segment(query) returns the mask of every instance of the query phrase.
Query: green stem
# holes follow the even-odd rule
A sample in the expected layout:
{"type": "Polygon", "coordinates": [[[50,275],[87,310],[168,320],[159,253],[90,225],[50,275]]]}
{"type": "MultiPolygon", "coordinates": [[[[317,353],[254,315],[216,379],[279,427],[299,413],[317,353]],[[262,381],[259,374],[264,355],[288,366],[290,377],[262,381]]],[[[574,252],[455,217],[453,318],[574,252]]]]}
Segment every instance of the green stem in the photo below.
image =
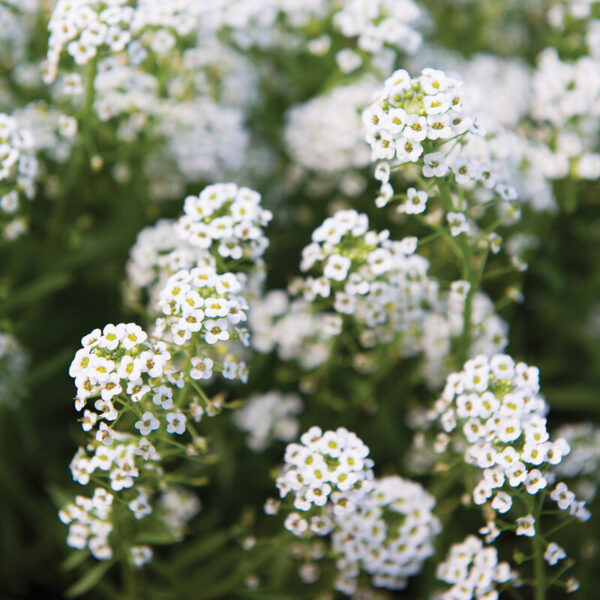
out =
{"type": "Polygon", "coordinates": [[[542,551],[542,548],[536,536],[532,538],[532,547],[534,554],[534,573],[535,595],[535,600],[546,600],[546,594],[545,567],[542,551]]]}
{"type": "Polygon", "coordinates": [[[541,527],[541,520],[540,516],[542,511],[545,495],[544,491],[541,491],[537,500],[533,516],[534,516],[536,525],[536,534],[531,540],[534,557],[534,580],[535,600],[546,600],[546,590],[547,588],[545,563],[543,555],[543,536],[537,532],[541,527]]]}

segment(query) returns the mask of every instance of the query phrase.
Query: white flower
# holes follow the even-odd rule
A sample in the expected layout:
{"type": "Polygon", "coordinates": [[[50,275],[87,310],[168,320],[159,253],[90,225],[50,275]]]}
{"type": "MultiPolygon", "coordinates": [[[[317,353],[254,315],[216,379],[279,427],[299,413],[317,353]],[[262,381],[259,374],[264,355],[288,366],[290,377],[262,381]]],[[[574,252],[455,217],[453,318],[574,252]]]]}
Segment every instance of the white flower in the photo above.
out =
{"type": "Polygon", "coordinates": [[[535,518],[531,515],[527,515],[527,516],[516,519],[517,524],[516,535],[520,536],[524,536],[533,537],[536,535],[535,526],[535,518]]]}
{"type": "Polygon", "coordinates": [[[175,433],[180,435],[184,433],[186,428],[186,416],[179,412],[171,412],[166,414],[167,424],[167,433],[175,433]]]}
{"type": "Polygon", "coordinates": [[[195,380],[210,379],[213,373],[213,361],[209,358],[193,357],[191,360],[192,369],[190,371],[190,377],[195,380]]]}
{"type": "Polygon", "coordinates": [[[351,261],[348,257],[337,254],[330,255],[324,267],[323,273],[325,277],[338,281],[342,281],[347,278],[348,271],[351,265],[351,261]]]}
{"type": "Polygon", "coordinates": [[[452,236],[456,237],[462,233],[467,233],[470,231],[470,227],[466,217],[464,213],[453,212],[449,212],[446,216],[448,222],[450,226],[450,231],[452,236]]]}
{"type": "Polygon", "coordinates": [[[153,431],[159,428],[160,424],[159,420],[150,412],[145,412],[142,416],[140,420],[135,423],[135,428],[139,430],[141,435],[147,435],[153,431]]]}
{"type": "Polygon", "coordinates": [[[424,156],[424,165],[422,170],[424,177],[444,177],[448,172],[449,168],[444,155],[440,152],[434,152],[424,156]]]}
{"type": "Polygon", "coordinates": [[[407,189],[407,198],[404,204],[399,207],[399,211],[409,214],[419,214],[425,211],[428,198],[427,192],[423,191],[418,191],[412,187],[407,189]]]}
{"type": "Polygon", "coordinates": [[[560,560],[565,559],[567,555],[563,548],[562,548],[557,544],[553,542],[550,542],[547,547],[544,554],[544,558],[547,563],[551,566],[556,565],[560,560]]]}

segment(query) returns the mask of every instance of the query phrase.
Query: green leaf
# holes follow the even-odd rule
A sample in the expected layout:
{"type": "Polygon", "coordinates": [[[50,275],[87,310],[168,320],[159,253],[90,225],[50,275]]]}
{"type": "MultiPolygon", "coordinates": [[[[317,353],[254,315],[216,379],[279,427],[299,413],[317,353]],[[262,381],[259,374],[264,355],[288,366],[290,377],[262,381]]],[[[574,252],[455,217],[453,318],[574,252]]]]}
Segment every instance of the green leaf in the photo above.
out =
{"type": "Polygon", "coordinates": [[[71,281],[71,275],[64,273],[58,273],[50,275],[22,288],[11,295],[10,298],[4,300],[0,308],[0,315],[4,316],[17,308],[21,308],[25,305],[29,304],[68,286],[71,281]]]}
{"type": "Polygon", "coordinates": [[[82,564],[91,554],[86,550],[81,550],[72,553],[65,559],[61,565],[61,569],[65,571],[69,571],[82,564]]]}
{"type": "Polygon", "coordinates": [[[95,587],[112,566],[115,561],[108,561],[106,562],[100,562],[92,567],[85,573],[81,579],[67,589],[65,593],[65,598],[76,598],[81,596],[95,587]]]}

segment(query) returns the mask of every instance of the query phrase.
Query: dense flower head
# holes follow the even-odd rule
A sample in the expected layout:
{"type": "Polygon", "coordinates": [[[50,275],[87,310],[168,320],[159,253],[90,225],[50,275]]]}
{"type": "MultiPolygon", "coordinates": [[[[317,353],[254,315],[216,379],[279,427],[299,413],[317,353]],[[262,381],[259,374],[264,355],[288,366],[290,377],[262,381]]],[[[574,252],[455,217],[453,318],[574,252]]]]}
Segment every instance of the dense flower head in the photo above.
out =
{"type": "Polygon", "coordinates": [[[301,398],[296,394],[292,393],[286,394],[276,390],[267,393],[250,395],[245,405],[234,412],[233,419],[234,423],[242,430],[248,433],[247,442],[248,446],[255,451],[261,451],[268,447],[274,440],[290,442],[297,437],[299,426],[296,416],[302,411],[303,405],[301,398]]]}
{"type": "Polygon", "coordinates": [[[477,600],[493,600],[499,597],[495,585],[505,583],[516,577],[508,563],[498,561],[497,549],[492,546],[484,546],[480,539],[473,535],[469,535],[464,541],[451,547],[447,559],[438,566],[436,575],[438,579],[453,586],[438,597],[442,600],[461,600],[473,598],[477,600]]]}
{"type": "Polygon", "coordinates": [[[454,238],[461,235],[477,236],[481,233],[468,208],[479,206],[479,213],[486,212],[481,206],[495,205],[506,221],[519,219],[520,213],[517,190],[499,176],[481,153],[463,150],[485,134],[476,117],[468,114],[463,107],[463,84],[440,70],[425,68],[419,77],[413,78],[403,69],[397,70],[386,81],[382,91],[377,92],[372,102],[363,112],[363,121],[367,130],[367,138],[372,150],[372,161],[385,160],[377,166],[375,176],[382,184],[375,203],[379,207],[385,206],[393,199],[404,198],[404,202],[396,207],[399,212],[409,214],[421,214],[429,207],[432,191],[443,206],[445,215],[444,220],[454,238]],[[406,192],[395,192],[390,178],[400,167],[408,180],[414,180],[421,186],[428,186],[426,191],[410,186],[406,192]],[[451,193],[452,186],[457,186],[462,190],[460,198],[451,193]],[[409,169],[413,165],[418,169],[409,169]]]}
{"type": "Polygon", "coordinates": [[[346,37],[358,37],[358,47],[363,50],[374,53],[379,52],[386,46],[396,47],[409,54],[416,52],[421,44],[422,36],[408,25],[417,20],[421,13],[419,6],[411,0],[351,0],[342,4],[341,10],[334,15],[333,22],[346,37]]]}
{"type": "MultiPolygon", "coordinates": [[[[462,106],[462,83],[451,78],[441,71],[426,68],[419,77],[413,78],[403,69],[395,71],[386,81],[383,90],[375,95],[374,99],[363,113],[363,121],[367,129],[367,139],[372,149],[373,160],[382,159],[389,160],[396,158],[401,162],[417,162],[423,153],[437,148],[442,141],[474,130],[474,123],[471,117],[465,115],[462,106]]],[[[448,170],[444,159],[444,173],[436,171],[435,176],[443,176],[448,170]]]]}
{"type": "MultiPolygon", "coordinates": [[[[482,469],[482,477],[472,493],[475,504],[483,504],[490,499],[492,508],[502,514],[511,509],[513,503],[508,491],[520,488],[533,496],[550,484],[544,473],[552,466],[558,465],[571,449],[563,437],[551,442],[546,426],[547,404],[540,394],[538,369],[521,362],[517,363],[508,355],[498,354],[490,358],[479,356],[466,362],[462,371],[449,376],[444,389],[432,412],[432,416],[438,420],[449,441],[455,440],[462,447],[465,461],[482,469]]],[[[583,520],[587,518],[587,510],[581,505],[577,516],[583,520]]]]}
{"type": "Polygon", "coordinates": [[[268,245],[268,241],[261,230],[272,218],[272,213],[260,206],[261,197],[259,192],[231,183],[209,185],[197,196],[187,196],[184,205],[184,214],[177,222],[176,227],[181,237],[195,247],[212,250],[213,255],[236,260],[244,259],[254,261],[261,257],[268,245]]]}
{"type": "Polygon", "coordinates": [[[578,423],[576,424],[567,424],[560,427],[554,432],[556,436],[565,439],[571,448],[571,452],[558,464],[554,466],[554,471],[562,478],[573,479],[577,496],[589,501],[595,497],[600,480],[600,428],[590,423],[578,423]]]}
{"type": "Polygon", "coordinates": [[[207,187],[197,196],[187,196],[184,203],[184,214],[176,220],[162,219],[153,226],[143,229],[138,235],[136,242],[132,248],[127,266],[127,281],[125,287],[125,298],[130,307],[140,303],[145,291],[149,301],[147,309],[151,314],[160,313],[159,297],[169,278],[182,269],[190,270],[195,267],[216,269],[218,262],[221,272],[225,270],[234,272],[246,297],[254,296],[261,291],[264,268],[262,256],[269,244],[263,230],[272,217],[271,212],[260,207],[260,195],[252,190],[232,184],[216,184],[207,187]]]}
{"type": "MultiPolygon", "coordinates": [[[[213,364],[217,363],[219,351],[212,351],[212,347],[226,347],[228,342],[240,341],[244,345],[249,345],[249,334],[241,324],[247,320],[248,302],[239,294],[242,285],[233,273],[218,274],[214,269],[207,267],[196,267],[189,270],[183,269],[171,276],[160,294],[158,305],[166,318],[158,320],[156,334],[162,332],[162,336],[176,346],[189,347],[199,362],[193,365],[197,371],[200,367],[204,372],[190,375],[195,379],[208,379],[212,376],[213,364]]],[[[236,359],[230,360],[228,354],[223,362],[221,358],[219,369],[227,379],[247,379],[247,371],[244,363],[236,359]]]]}
{"type": "Polygon", "coordinates": [[[348,85],[337,86],[327,93],[311,99],[303,104],[292,107],[287,114],[287,122],[285,130],[285,140],[290,153],[298,164],[305,168],[318,173],[323,172],[329,174],[344,172],[354,168],[366,167],[370,161],[369,148],[365,142],[358,112],[368,101],[373,92],[375,85],[372,78],[364,78],[348,85]]]}
{"type": "Polygon", "coordinates": [[[374,586],[402,590],[407,584],[407,578],[420,572],[424,560],[433,554],[433,540],[441,529],[440,521],[431,513],[436,501],[418,484],[395,475],[374,480],[373,488],[353,512],[335,515],[335,529],[332,534],[332,548],[339,557],[337,564],[340,571],[336,585],[341,591],[351,589],[360,569],[371,575],[374,586]]]}
{"type": "Polygon", "coordinates": [[[307,301],[334,296],[334,308],[339,314],[354,315],[361,324],[371,327],[392,321],[395,332],[407,330],[414,318],[418,318],[419,308],[433,290],[427,279],[428,261],[415,253],[417,242],[416,238],[406,238],[400,241],[391,241],[387,230],[378,233],[368,229],[368,217],[353,210],[343,210],[328,218],[312,234],[312,243],[302,251],[301,271],[314,271],[319,277],[308,277],[303,284],[303,296],[307,301]]]}
{"type": "Polygon", "coordinates": [[[0,113],[0,182],[2,189],[0,196],[0,233],[7,239],[12,240],[26,232],[27,222],[19,213],[24,210],[24,201],[32,199],[35,192],[35,180],[38,170],[38,163],[34,153],[34,137],[29,129],[21,127],[17,119],[4,113],[0,113]]]}
{"type": "Polygon", "coordinates": [[[531,114],[536,124],[536,129],[542,132],[542,142],[533,146],[532,158],[542,165],[546,176],[552,179],[558,179],[570,176],[577,178],[594,180],[600,176],[600,154],[598,148],[600,129],[598,125],[600,90],[599,64],[598,57],[584,56],[574,61],[562,61],[554,48],[547,48],[539,55],[537,68],[533,77],[533,89],[531,114]]]}
{"type": "Polygon", "coordinates": [[[175,45],[176,39],[173,32],[181,36],[189,35],[197,25],[196,17],[201,13],[201,7],[191,0],[177,0],[166,4],[152,0],[143,0],[134,7],[130,6],[128,0],[58,0],[48,24],[49,36],[45,81],[51,83],[56,76],[61,56],[66,51],[77,65],[86,65],[104,50],[116,53],[126,50],[131,54],[145,57],[149,51],[139,42],[142,36],[150,51],[161,54],[169,50],[175,45]],[[147,30],[149,35],[139,36],[143,30],[147,30]]]}
{"type": "MultiPolygon", "coordinates": [[[[352,511],[357,504],[372,488],[373,473],[372,469],[373,463],[368,457],[369,449],[355,434],[341,427],[334,431],[324,431],[315,426],[302,435],[300,444],[293,443],[287,446],[284,459],[284,470],[277,480],[277,486],[283,499],[292,493],[294,508],[307,512],[317,508],[317,513],[322,513],[325,506],[332,508],[334,515],[352,511]]],[[[297,527],[287,527],[293,531],[298,531],[297,527]]]]}
{"type": "Polygon", "coordinates": [[[78,350],[68,372],[75,380],[77,391],[75,403],[77,410],[83,411],[82,426],[86,432],[98,427],[97,438],[111,444],[110,432],[105,424],[114,422],[119,415],[117,401],[139,403],[152,396],[155,405],[168,409],[173,408],[173,390],[182,385],[181,377],[169,364],[171,356],[164,342],[149,339],[147,333],[135,323],[107,324],[103,330],[96,329],[82,339],[82,348],[78,350]],[[94,401],[93,410],[86,408],[89,401],[94,401]]]}
{"type": "MultiPolygon", "coordinates": [[[[469,282],[459,280],[453,282],[448,290],[442,289],[441,283],[429,275],[429,261],[417,253],[417,237],[407,237],[399,241],[390,240],[388,231],[375,232],[369,229],[368,217],[353,210],[341,210],[325,220],[312,234],[313,242],[304,248],[300,268],[312,275],[290,284],[290,290],[302,294],[304,301],[313,303],[315,315],[327,315],[331,309],[341,317],[355,320],[360,326],[359,344],[367,350],[383,343],[395,343],[401,356],[409,356],[422,351],[426,359],[424,374],[433,386],[448,373],[447,357],[451,354],[452,343],[463,331],[465,305],[470,288],[469,282]]],[[[507,342],[507,325],[495,314],[492,302],[485,294],[478,292],[471,298],[471,321],[475,333],[469,352],[470,356],[482,353],[490,355],[502,350],[507,342]]]]}
{"type": "Polygon", "coordinates": [[[161,219],[152,226],[142,229],[139,233],[135,243],[130,251],[129,259],[126,266],[127,276],[124,293],[126,305],[134,306],[142,302],[143,292],[148,296],[148,312],[153,313],[158,311],[157,303],[160,292],[165,286],[168,278],[181,269],[189,269],[200,266],[216,267],[216,262],[214,258],[206,249],[191,245],[188,241],[181,238],[175,220],[161,219]]]}
{"type": "Polygon", "coordinates": [[[67,539],[67,545],[73,548],[81,550],[87,547],[95,558],[99,560],[110,560],[113,555],[113,550],[108,540],[113,528],[112,515],[113,494],[101,487],[95,487],[92,498],[77,494],[74,503],[68,505],[60,511],[59,516],[62,522],[70,527],[67,539]]]}
{"type": "Polygon", "coordinates": [[[138,438],[119,432],[111,432],[113,443],[109,445],[97,442],[88,446],[88,451],[79,448],[72,460],[70,466],[73,479],[82,485],[87,485],[95,472],[104,473],[109,480],[110,487],[115,492],[136,486],[139,478],[150,473],[154,476],[162,474],[156,463],[162,458],[153,445],[143,436],[138,438]]]}
{"type": "Polygon", "coordinates": [[[326,361],[329,356],[331,346],[336,336],[341,330],[342,324],[340,316],[332,312],[315,312],[311,303],[302,299],[291,300],[288,294],[282,290],[271,290],[261,298],[253,300],[250,311],[249,322],[252,334],[251,339],[253,348],[262,353],[268,353],[276,349],[279,359],[287,361],[296,360],[304,370],[311,370],[326,361]]]}
{"type": "MultiPolygon", "coordinates": [[[[235,174],[239,177],[248,158],[250,140],[245,125],[245,116],[240,108],[226,105],[209,97],[201,97],[191,101],[175,101],[162,103],[156,112],[159,118],[157,132],[166,141],[164,148],[168,150],[167,158],[174,161],[183,182],[216,181],[235,174]]],[[[164,152],[159,152],[158,157],[165,159],[164,152]]],[[[241,188],[242,193],[248,188],[241,188]]]]}

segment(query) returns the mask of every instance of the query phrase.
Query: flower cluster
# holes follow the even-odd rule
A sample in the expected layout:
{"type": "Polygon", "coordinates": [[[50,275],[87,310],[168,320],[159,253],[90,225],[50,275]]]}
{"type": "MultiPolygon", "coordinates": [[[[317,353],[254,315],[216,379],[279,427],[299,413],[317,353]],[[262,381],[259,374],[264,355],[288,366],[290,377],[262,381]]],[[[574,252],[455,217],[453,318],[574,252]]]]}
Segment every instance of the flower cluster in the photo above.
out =
{"type": "Polygon", "coordinates": [[[300,268],[304,272],[313,269],[319,273],[319,278],[308,277],[303,284],[303,295],[306,300],[313,301],[318,297],[327,298],[334,293],[334,309],[339,313],[353,315],[361,324],[371,327],[392,321],[394,332],[406,331],[428,293],[426,275],[428,264],[426,260],[415,254],[417,238],[406,238],[399,242],[389,240],[389,232],[385,230],[379,233],[369,230],[368,216],[352,210],[342,210],[326,220],[312,234],[312,243],[303,250],[300,268]]]}
{"type": "MultiPolygon", "coordinates": [[[[325,311],[323,299],[331,298],[331,308],[341,316],[351,316],[361,327],[360,344],[365,348],[375,347],[377,343],[399,342],[399,355],[406,356],[422,351],[426,359],[425,377],[433,384],[448,373],[446,361],[452,347],[452,340],[463,332],[465,305],[470,288],[469,282],[459,280],[452,283],[449,290],[442,290],[440,284],[428,275],[429,261],[416,253],[417,239],[409,236],[400,241],[391,241],[387,230],[378,233],[368,229],[368,217],[353,210],[337,211],[312,233],[313,242],[303,249],[301,271],[312,270],[318,277],[311,277],[291,286],[292,291],[302,291],[305,300],[314,303],[316,311],[325,311]]],[[[494,313],[493,304],[486,295],[477,292],[471,300],[471,324],[476,333],[469,349],[470,356],[482,353],[491,355],[503,349],[507,342],[505,323],[494,313]]]]}
{"type": "Polygon", "coordinates": [[[251,394],[245,405],[234,412],[233,419],[238,428],[248,433],[247,444],[251,449],[258,452],[267,448],[274,440],[290,442],[297,437],[299,425],[296,415],[301,412],[303,406],[301,398],[296,394],[285,394],[278,391],[273,391],[263,394],[251,394]]]}
{"type": "Polygon", "coordinates": [[[362,135],[359,111],[368,101],[374,90],[375,84],[372,78],[364,78],[348,85],[338,86],[326,94],[313,98],[304,104],[293,107],[287,114],[287,123],[285,131],[285,138],[290,154],[299,165],[314,172],[327,174],[342,173],[351,169],[366,167],[370,161],[369,150],[362,135]],[[320,135],[324,131],[328,132],[327,136],[320,135]]]}
{"type": "Polygon", "coordinates": [[[194,379],[211,379],[213,372],[213,367],[221,372],[225,378],[247,380],[247,369],[245,363],[230,354],[226,354],[224,360],[217,357],[223,353],[210,349],[228,342],[240,341],[245,345],[249,345],[249,335],[246,329],[239,325],[247,319],[248,304],[240,294],[241,286],[237,278],[231,272],[219,276],[214,269],[207,267],[196,267],[189,270],[181,270],[170,277],[160,295],[158,305],[166,317],[157,321],[156,335],[160,334],[177,346],[186,346],[195,357],[191,359],[192,369],[189,374],[194,379]]]}
{"type": "Polygon", "coordinates": [[[193,246],[181,238],[175,220],[161,219],[155,225],[145,228],[139,232],[135,243],[131,249],[126,267],[127,279],[125,283],[124,298],[125,302],[128,306],[133,307],[141,303],[144,292],[148,298],[148,305],[147,310],[151,313],[158,313],[158,299],[160,292],[165,286],[168,278],[181,269],[190,269],[197,266],[203,266],[216,268],[216,262],[212,255],[205,249],[197,246],[193,246]]]}
{"type": "Polygon", "coordinates": [[[286,528],[299,536],[310,528],[311,532],[323,526],[324,506],[332,507],[334,515],[352,511],[356,506],[372,488],[373,473],[372,469],[373,463],[368,457],[369,449],[355,434],[343,428],[339,428],[335,431],[324,431],[315,426],[302,435],[300,444],[291,444],[286,447],[284,472],[277,478],[277,485],[282,499],[292,493],[294,508],[305,511],[317,508],[317,515],[310,523],[295,513],[291,513],[286,522],[286,528]]]}
{"type": "Polygon", "coordinates": [[[420,572],[424,560],[433,554],[433,541],[441,529],[440,521],[432,514],[434,499],[417,483],[395,476],[374,480],[373,488],[352,513],[336,515],[335,520],[336,527],[332,535],[332,548],[340,558],[335,562],[340,572],[335,587],[346,593],[353,593],[356,587],[356,579],[361,569],[371,575],[374,586],[402,590],[407,584],[407,578],[420,572]]]}
{"type": "Polygon", "coordinates": [[[92,497],[76,495],[74,503],[68,505],[59,512],[59,517],[64,524],[69,525],[69,533],[67,539],[67,545],[80,550],[87,547],[95,558],[99,560],[109,560],[113,555],[113,550],[108,540],[113,528],[113,524],[111,520],[113,499],[113,494],[107,492],[104,488],[96,487],[92,497]]]}
{"type": "Polygon", "coordinates": [[[262,231],[272,218],[272,213],[260,206],[260,194],[248,188],[240,188],[235,184],[216,184],[207,187],[197,196],[189,196],[185,199],[184,210],[185,214],[178,221],[176,226],[181,237],[193,246],[212,251],[214,255],[227,259],[238,260],[243,259],[254,261],[261,257],[268,246],[268,242],[262,231]]]}
{"type": "Polygon", "coordinates": [[[264,297],[252,301],[249,322],[252,334],[251,338],[253,348],[262,353],[268,353],[276,349],[280,359],[286,361],[296,360],[304,370],[310,370],[325,362],[330,355],[330,350],[335,336],[340,333],[342,326],[341,316],[330,312],[315,312],[311,303],[301,299],[291,300],[286,292],[281,290],[271,290],[264,297]]]}
{"type": "Polygon", "coordinates": [[[351,0],[342,5],[341,10],[334,15],[333,22],[346,37],[357,37],[358,48],[374,54],[381,52],[385,46],[395,47],[409,54],[415,53],[421,44],[422,36],[408,25],[420,17],[421,11],[418,5],[411,0],[378,0],[374,2],[369,0],[351,0]]]}
{"type": "MultiPolygon", "coordinates": [[[[96,329],[82,339],[82,348],[77,352],[68,372],[74,378],[77,391],[75,405],[78,411],[83,411],[82,428],[88,432],[97,426],[96,439],[107,445],[112,443],[111,429],[108,425],[116,420],[119,415],[115,402],[129,407],[130,403],[145,405],[144,400],[151,398],[153,404],[167,410],[173,409],[173,391],[184,384],[181,377],[169,364],[171,356],[164,342],[151,342],[142,328],[133,323],[107,324],[102,331],[96,329]],[[89,399],[94,401],[93,410],[86,408],[89,399]]],[[[155,425],[152,429],[158,428],[158,419],[155,425]]]]}
{"type": "Polygon", "coordinates": [[[363,121],[367,129],[367,140],[372,148],[372,160],[392,161],[393,168],[414,164],[428,184],[428,189],[419,191],[411,186],[405,194],[394,195],[394,189],[390,183],[391,169],[389,161],[379,164],[375,175],[382,183],[376,205],[384,207],[392,198],[405,197],[404,203],[398,207],[398,211],[418,215],[426,210],[430,191],[434,183],[439,188],[435,193],[440,197],[446,213],[445,220],[454,238],[462,233],[474,234],[476,229],[467,216],[468,201],[453,198],[448,188],[450,184],[459,186],[466,190],[483,189],[488,191],[476,199],[475,205],[489,203],[491,195],[507,218],[516,219],[520,214],[515,202],[518,197],[516,190],[500,178],[488,162],[471,160],[462,150],[463,145],[476,136],[482,136],[484,132],[475,118],[467,114],[463,108],[462,83],[448,76],[442,71],[426,68],[419,77],[413,78],[403,69],[396,71],[386,80],[383,90],[377,93],[372,102],[363,113],[363,121]]]}
{"type": "Polygon", "coordinates": [[[193,182],[211,180],[219,180],[233,174],[239,174],[248,158],[249,136],[244,123],[245,118],[241,109],[221,104],[210,98],[202,97],[194,101],[182,102],[165,102],[158,111],[159,120],[157,131],[166,141],[167,156],[174,160],[183,180],[193,182]]]}
{"type": "MultiPolygon", "coordinates": [[[[371,103],[365,110],[362,117],[367,130],[367,140],[371,147],[373,160],[381,159],[388,160],[396,159],[401,163],[416,163],[425,154],[423,172],[425,177],[444,177],[450,168],[441,152],[435,152],[445,140],[470,132],[477,132],[473,119],[465,114],[462,107],[461,83],[434,69],[424,69],[420,76],[414,79],[403,69],[395,71],[386,81],[383,90],[377,93],[371,103]]],[[[460,165],[454,171],[460,177],[460,165]]]]}
{"type": "MultiPolygon", "coordinates": [[[[433,540],[441,529],[439,520],[433,515],[434,500],[420,485],[397,476],[374,479],[372,470],[373,462],[366,458],[369,449],[353,434],[342,428],[324,433],[316,426],[301,437],[302,445],[290,444],[286,450],[284,474],[276,480],[281,496],[285,497],[291,490],[294,494],[293,507],[306,513],[290,512],[285,520],[284,526],[295,535],[305,539],[331,534],[331,547],[338,571],[334,586],[337,590],[349,595],[357,591],[358,577],[362,571],[371,576],[373,585],[393,589],[404,589],[408,577],[419,572],[425,559],[433,554],[433,540]]],[[[264,507],[269,514],[276,512],[278,506],[272,501],[264,507]]],[[[315,558],[323,558],[323,552],[315,558]]]]}
{"type": "Polygon", "coordinates": [[[11,240],[17,238],[25,232],[27,227],[26,219],[18,214],[23,210],[23,199],[31,200],[35,192],[35,180],[38,169],[38,163],[33,153],[34,145],[34,139],[32,133],[27,129],[20,127],[17,119],[6,114],[0,112],[0,222],[1,234],[7,239],[11,240]]]}
{"type": "MultiPolygon", "coordinates": [[[[446,437],[452,434],[447,440],[458,441],[464,448],[464,458],[467,463],[481,468],[483,477],[472,492],[475,504],[482,504],[491,499],[491,508],[500,513],[508,512],[514,503],[508,491],[516,490],[524,491],[533,496],[548,486],[548,480],[544,473],[553,465],[558,465],[571,449],[563,437],[551,442],[546,426],[546,403],[539,393],[539,370],[524,363],[517,363],[508,355],[498,354],[490,358],[480,356],[466,362],[462,372],[449,375],[442,395],[435,405],[433,415],[440,423],[446,437]]],[[[583,521],[590,517],[582,502],[571,508],[573,514],[583,521]]],[[[531,535],[528,530],[532,523],[522,530],[522,534],[531,535]]],[[[534,519],[529,514],[523,519],[534,519]]],[[[441,451],[446,444],[440,444],[441,451]]]]}
{"type": "Polygon", "coordinates": [[[600,428],[589,423],[563,425],[555,431],[556,436],[565,439],[571,448],[571,452],[558,464],[553,467],[556,474],[562,478],[575,479],[575,489],[578,496],[589,502],[595,497],[600,480],[600,428]]]}
{"type": "Polygon", "coordinates": [[[537,127],[544,133],[544,143],[536,147],[540,162],[543,162],[545,173],[549,178],[558,179],[571,175],[576,178],[595,180],[600,176],[600,154],[598,148],[600,129],[598,125],[600,90],[600,78],[598,74],[599,59],[586,56],[582,57],[573,62],[562,61],[554,48],[548,48],[539,55],[537,69],[533,78],[533,89],[531,113],[537,127]]]}
{"type": "Polygon", "coordinates": [[[515,578],[516,574],[511,569],[508,563],[498,561],[498,556],[496,548],[490,546],[484,547],[480,539],[470,534],[464,541],[451,547],[447,559],[438,566],[436,575],[438,579],[453,586],[439,596],[440,600],[456,600],[468,598],[474,598],[478,600],[491,600],[499,596],[495,584],[504,584],[515,578]]]}
{"type": "Polygon", "coordinates": [[[125,300],[131,307],[140,303],[142,292],[146,292],[149,302],[147,309],[152,315],[160,311],[158,304],[160,293],[171,276],[183,269],[189,270],[195,267],[217,268],[226,265],[228,271],[235,273],[246,297],[258,294],[261,289],[264,268],[261,256],[269,244],[262,228],[271,220],[272,214],[260,206],[260,195],[252,190],[232,184],[217,184],[206,187],[198,196],[187,196],[184,206],[184,214],[177,220],[160,220],[155,225],[142,230],[130,252],[130,257],[127,266],[127,281],[125,287],[125,300]]]}
{"type": "Polygon", "coordinates": [[[160,460],[160,456],[153,445],[144,436],[137,439],[118,432],[113,432],[112,443],[108,445],[104,443],[91,446],[92,452],[89,456],[83,448],[79,448],[71,462],[70,467],[74,481],[86,486],[95,472],[104,471],[109,480],[111,489],[115,492],[134,487],[138,478],[146,471],[160,472],[152,462],[160,460]]]}
{"type": "Polygon", "coordinates": [[[103,50],[115,53],[127,50],[133,60],[142,61],[147,56],[147,51],[139,40],[141,31],[146,28],[150,33],[144,38],[147,45],[153,52],[160,54],[170,50],[174,45],[176,40],[172,32],[182,36],[190,35],[197,24],[196,18],[202,10],[191,1],[177,2],[166,5],[152,0],[145,0],[134,8],[125,0],[79,0],[75,2],[68,0],[58,0],[48,24],[49,36],[45,81],[50,84],[56,76],[61,56],[65,50],[77,65],[86,65],[103,50]]]}

